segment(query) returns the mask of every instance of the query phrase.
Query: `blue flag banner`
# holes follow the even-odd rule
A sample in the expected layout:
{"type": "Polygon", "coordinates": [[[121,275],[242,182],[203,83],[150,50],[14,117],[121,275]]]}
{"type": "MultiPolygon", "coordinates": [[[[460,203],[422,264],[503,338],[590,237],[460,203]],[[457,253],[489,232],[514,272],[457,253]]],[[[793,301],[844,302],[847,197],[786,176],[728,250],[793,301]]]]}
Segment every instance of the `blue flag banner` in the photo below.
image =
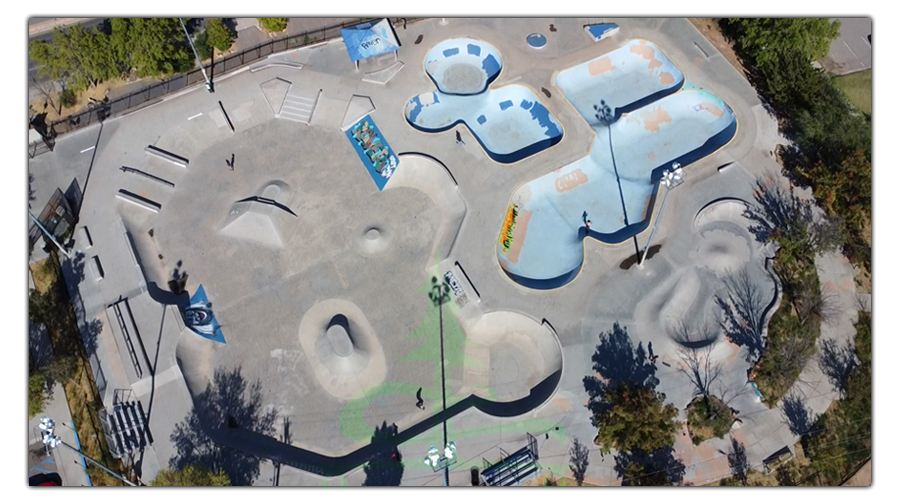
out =
{"type": "Polygon", "coordinates": [[[354,26],[349,28],[341,29],[341,34],[351,60],[355,62],[364,59],[393,52],[399,50],[399,43],[387,18],[380,21],[374,21],[354,26]]]}
{"type": "Polygon", "coordinates": [[[399,160],[381,134],[371,117],[365,116],[348,129],[345,133],[350,141],[362,162],[380,190],[383,190],[385,186],[399,164],[399,160]]]}
{"type": "Polygon", "coordinates": [[[224,344],[226,343],[219,324],[215,317],[202,284],[191,298],[189,306],[182,311],[185,323],[192,331],[205,338],[211,340],[224,344]]]}

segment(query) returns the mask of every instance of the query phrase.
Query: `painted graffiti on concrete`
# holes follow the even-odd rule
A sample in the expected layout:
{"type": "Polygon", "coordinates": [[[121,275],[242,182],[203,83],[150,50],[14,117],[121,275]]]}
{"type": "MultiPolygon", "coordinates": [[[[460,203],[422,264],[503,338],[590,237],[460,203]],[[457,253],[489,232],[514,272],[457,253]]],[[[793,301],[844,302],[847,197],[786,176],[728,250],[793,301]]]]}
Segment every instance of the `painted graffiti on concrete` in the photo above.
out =
{"type": "Polygon", "coordinates": [[[359,157],[369,172],[378,187],[382,190],[398,166],[399,160],[383,137],[372,119],[367,116],[361,119],[352,127],[346,133],[359,157]]]}

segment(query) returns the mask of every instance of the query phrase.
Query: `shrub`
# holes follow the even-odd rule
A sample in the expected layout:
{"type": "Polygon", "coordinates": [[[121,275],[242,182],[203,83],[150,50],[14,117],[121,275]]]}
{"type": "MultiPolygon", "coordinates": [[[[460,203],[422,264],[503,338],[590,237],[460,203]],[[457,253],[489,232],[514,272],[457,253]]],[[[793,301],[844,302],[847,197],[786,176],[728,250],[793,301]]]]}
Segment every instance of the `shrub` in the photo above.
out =
{"type": "Polygon", "coordinates": [[[68,88],[64,88],[60,93],[59,98],[60,103],[62,107],[68,108],[74,106],[77,100],[77,97],[74,91],[68,88]]]}
{"type": "Polygon", "coordinates": [[[257,18],[260,25],[265,30],[269,32],[275,33],[284,31],[287,27],[288,22],[288,18],[257,18]]]}
{"type": "Polygon", "coordinates": [[[194,40],[194,44],[198,55],[201,60],[209,60],[212,56],[212,50],[208,38],[208,33],[204,31],[198,34],[194,40]]]}
{"type": "Polygon", "coordinates": [[[230,48],[234,41],[234,34],[229,27],[224,24],[222,18],[211,18],[207,21],[205,33],[207,33],[209,45],[221,51],[226,51],[230,48]]]}

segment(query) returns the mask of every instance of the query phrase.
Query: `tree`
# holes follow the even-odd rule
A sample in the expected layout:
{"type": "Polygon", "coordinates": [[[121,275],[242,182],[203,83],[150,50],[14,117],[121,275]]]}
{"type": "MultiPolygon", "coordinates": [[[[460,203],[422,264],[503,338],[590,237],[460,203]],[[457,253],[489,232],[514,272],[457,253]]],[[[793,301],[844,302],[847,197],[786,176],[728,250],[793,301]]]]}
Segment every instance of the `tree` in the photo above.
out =
{"type": "Polygon", "coordinates": [[[42,371],[37,371],[29,375],[29,419],[43,412],[46,404],[52,398],[52,394],[48,385],[46,374],[42,371]]]}
{"type": "Polygon", "coordinates": [[[161,470],[152,484],[154,486],[230,486],[231,484],[227,475],[221,469],[214,473],[201,464],[189,464],[180,469],[169,469],[161,470]]]}
{"type": "Polygon", "coordinates": [[[258,22],[265,30],[269,32],[276,33],[284,31],[287,27],[288,22],[288,18],[257,18],[258,22]]]}
{"type": "Polygon", "coordinates": [[[134,68],[139,77],[161,77],[192,68],[192,60],[182,28],[177,18],[111,18],[110,48],[116,59],[127,69],[134,68]]]}
{"type": "Polygon", "coordinates": [[[572,472],[578,487],[583,484],[587,468],[589,464],[589,449],[576,437],[573,442],[570,452],[570,465],[569,467],[572,472]]]}
{"type": "Polygon", "coordinates": [[[362,486],[400,486],[404,470],[401,453],[396,445],[398,429],[396,424],[388,424],[384,420],[380,427],[376,426],[371,442],[372,447],[378,450],[363,468],[366,477],[362,486]]]}
{"type": "Polygon", "coordinates": [[[36,40],[30,43],[29,55],[38,65],[38,75],[63,83],[65,87],[78,91],[94,86],[100,81],[107,80],[118,75],[119,69],[108,36],[96,27],[89,30],[78,24],[64,28],[56,28],[51,41],[36,40]]]}
{"type": "Polygon", "coordinates": [[[677,410],[673,404],[665,404],[665,395],[658,393],[646,386],[624,383],[604,393],[604,402],[610,407],[609,411],[595,417],[598,430],[598,443],[605,454],[612,449],[623,450],[639,450],[649,453],[654,450],[673,446],[675,439],[677,410]]]}
{"type": "Polygon", "coordinates": [[[211,18],[206,21],[205,30],[208,36],[208,41],[209,45],[223,52],[228,50],[232,45],[234,41],[234,35],[230,28],[225,25],[222,18],[211,18]]]}
{"type": "Polygon", "coordinates": [[[665,486],[681,483],[685,470],[684,464],[674,456],[674,449],[668,446],[650,452],[646,452],[639,449],[619,452],[615,458],[615,470],[622,479],[622,486],[665,486]]]}
{"type": "Polygon", "coordinates": [[[740,49],[753,57],[758,67],[765,67],[781,53],[793,51],[801,55],[808,63],[825,57],[828,53],[831,42],[840,35],[840,21],[832,21],[827,18],[732,18],[727,21],[728,25],[738,33],[740,49]]]}

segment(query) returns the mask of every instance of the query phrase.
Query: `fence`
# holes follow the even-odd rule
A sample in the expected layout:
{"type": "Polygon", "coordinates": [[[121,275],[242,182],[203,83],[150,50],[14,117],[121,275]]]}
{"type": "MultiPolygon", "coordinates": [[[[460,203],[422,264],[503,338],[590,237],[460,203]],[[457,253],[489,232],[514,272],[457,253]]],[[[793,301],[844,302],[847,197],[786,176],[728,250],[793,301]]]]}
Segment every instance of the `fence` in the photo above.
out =
{"type": "MultiPolygon", "coordinates": [[[[202,72],[199,67],[186,73],[173,76],[167,79],[116,99],[93,107],[50,124],[50,136],[54,137],[104,120],[109,117],[118,115],[126,111],[143,107],[161,100],[165,95],[205,82],[202,72]]],[[[238,53],[216,60],[210,65],[205,67],[211,79],[228,73],[273,54],[317,43],[338,37],[341,29],[380,18],[363,18],[297,34],[274,39],[238,53]]],[[[395,25],[400,19],[392,19],[395,25]]],[[[406,22],[419,19],[408,18],[406,22]]]]}

